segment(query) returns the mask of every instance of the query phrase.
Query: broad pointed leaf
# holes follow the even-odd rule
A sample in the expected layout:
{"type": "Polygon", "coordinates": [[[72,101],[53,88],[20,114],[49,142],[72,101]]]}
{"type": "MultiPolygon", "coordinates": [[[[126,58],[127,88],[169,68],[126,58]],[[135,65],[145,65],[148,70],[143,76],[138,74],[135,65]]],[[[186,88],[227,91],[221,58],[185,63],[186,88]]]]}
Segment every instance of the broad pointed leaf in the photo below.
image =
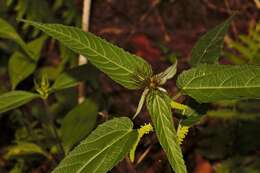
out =
{"type": "Polygon", "coordinates": [[[260,67],[251,65],[242,65],[238,66],[228,65],[201,65],[196,68],[191,69],[182,73],[177,80],[177,84],[180,89],[186,94],[194,98],[199,102],[212,102],[222,100],[241,99],[260,98],[260,67]]]}
{"type": "Polygon", "coordinates": [[[30,41],[27,45],[28,48],[31,52],[33,56],[32,59],[36,62],[38,61],[40,57],[41,51],[44,45],[44,43],[48,37],[47,35],[44,35],[34,40],[30,41]]]}
{"type": "Polygon", "coordinates": [[[224,41],[224,37],[226,34],[228,30],[231,21],[233,17],[231,17],[221,24],[217,26],[208,32],[199,39],[192,50],[191,60],[191,64],[192,66],[196,66],[199,64],[205,63],[212,64],[216,63],[219,58],[220,57],[224,41]]]}
{"type": "Polygon", "coordinates": [[[0,96],[0,113],[2,113],[10,110],[21,106],[27,103],[36,98],[40,97],[39,95],[32,93],[24,91],[13,91],[5,93],[1,95],[0,96]]]}
{"type": "Polygon", "coordinates": [[[150,65],[146,61],[141,58],[131,54],[116,46],[88,32],[84,32],[78,28],[66,26],[58,24],[45,24],[29,21],[22,20],[25,22],[34,26],[39,29],[43,31],[62,42],[66,46],[70,48],[74,51],[88,58],[89,61],[115,81],[129,89],[138,89],[144,87],[148,78],[152,75],[152,71],[150,65]]]}
{"type": "Polygon", "coordinates": [[[4,19],[0,18],[0,38],[8,39],[16,42],[31,58],[32,56],[32,55],[28,48],[27,47],[26,43],[23,40],[17,33],[15,29],[6,21],[4,19]]]}
{"type": "Polygon", "coordinates": [[[73,150],[64,158],[58,166],[52,173],[106,173],[114,167],[117,163],[123,159],[130,150],[136,140],[138,135],[137,131],[132,129],[133,128],[133,124],[129,118],[115,118],[111,120],[104,123],[99,126],[84,140],[73,150]]]}
{"type": "Polygon", "coordinates": [[[183,158],[182,153],[174,126],[171,109],[170,101],[171,101],[167,94],[161,91],[157,90],[151,90],[148,95],[146,100],[147,106],[148,111],[150,115],[158,138],[161,145],[164,150],[173,169],[176,173],[185,173],[187,172],[185,164],[183,158]]]}
{"type": "Polygon", "coordinates": [[[63,120],[61,124],[61,135],[63,143],[66,153],[76,144],[82,140],[82,139],[88,135],[95,126],[98,112],[97,104],[90,99],[86,99],[84,102],[78,105],[67,114],[63,120]]]}
{"type": "Polygon", "coordinates": [[[177,59],[174,64],[173,64],[164,71],[156,75],[155,75],[160,85],[162,85],[166,83],[166,81],[170,79],[176,74],[177,70],[177,59]]]}
{"type": "Polygon", "coordinates": [[[8,70],[10,81],[12,86],[12,90],[14,90],[20,82],[27,78],[29,75],[33,73],[36,67],[36,64],[32,60],[27,58],[27,56],[20,52],[15,52],[10,58],[8,64],[8,70]]]}
{"type": "Polygon", "coordinates": [[[87,74],[89,73],[87,65],[80,65],[82,66],[78,66],[65,71],[58,76],[53,85],[51,89],[56,91],[58,90],[62,90],[64,89],[73,87],[77,85],[81,81],[83,81],[89,78],[88,76],[92,74],[87,74]]]}
{"type": "Polygon", "coordinates": [[[28,44],[27,45],[28,49],[32,51],[30,52],[34,55],[33,56],[34,61],[29,57],[23,53],[18,51],[13,54],[9,60],[8,68],[10,80],[11,80],[12,88],[13,89],[15,89],[18,84],[34,72],[35,69],[38,61],[43,44],[46,39],[46,36],[44,36],[34,40],[28,44]]]}

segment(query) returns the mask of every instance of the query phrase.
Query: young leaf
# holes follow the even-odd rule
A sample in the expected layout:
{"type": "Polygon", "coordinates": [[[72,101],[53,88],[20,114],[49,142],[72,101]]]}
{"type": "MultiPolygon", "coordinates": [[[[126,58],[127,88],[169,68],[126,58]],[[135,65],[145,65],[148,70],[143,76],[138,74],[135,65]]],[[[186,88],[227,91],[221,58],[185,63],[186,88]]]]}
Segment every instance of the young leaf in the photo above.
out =
{"type": "Polygon", "coordinates": [[[137,115],[141,112],[143,105],[145,102],[146,97],[149,91],[149,88],[145,88],[142,94],[139,102],[138,105],[135,115],[134,114],[133,119],[135,119],[137,115]]]}
{"type": "Polygon", "coordinates": [[[34,55],[33,56],[34,61],[29,57],[21,52],[18,51],[13,54],[9,60],[8,66],[9,76],[11,81],[12,87],[12,89],[15,89],[18,84],[34,72],[35,69],[38,61],[43,44],[46,39],[46,36],[43,36],[39,38],[34,40],[28,44],[27,45],[28,49],[32,51],[30,52],[34,55]]]}
{"type": "Polygon", "coordinates": [[[100,125],[84,140],[62,160],[58,167],[54,169],[53,173],[105,173],[112,169],[116,164],[124,158],[131,148],[136,140],[138,135],[137,131],[132,129],[133,128],[133,124],[129,118],[124,117],[122,118],[115,118],[100,125]]]}
{"type": "Polygon", "coordinates": [[[151,90],[148,95],[146,100],[147,106],[148,111],[150,115],[158,138],[161,145],[164,150],[173,169],[176,173],[185,173],[187,172],[185,164],[183,158],[182,153],[174,126],[173,122],[170,102],[170,98],[167,95],[167,94],[161,91],[157,90],[151,90]]]}
{"type": "Polygon", "coordinates": [[[1,18],[0,19],[0,38],[8,39],[14,41],[26,52],[28,56],[32,57],[32,55],[28,48],[27,47],[26,43],[22,40],[22,38],[18,35],[16,31],[8,22],[1,18]]]}
{"type": "Polygon", "coordinates": [[[22,53],[17,51],[10,57],[8,64],[8,70],[10,81],[12,86],[12,90],[14,90],[18,84],[30,75],[35,70],[36,66],[35,62],[34,62],[30,59],[26,58],[28,57],[22,53]]]}
{"type": "Polygon", "coordinates": [[[221,54],[222,46],[223,48],[224,37],[226,34],[228,30],[230,23],[233,18],[234,17],[231,17],[221,24],[217,26],[208,32],[199,39],[192,50],[191,60],[191,64],[192,66],[196,66],[199,64],[205,63],[212,64],[216,63],[221,54]]]}
{"type": "Polygon", "coordinates": [[[24,91],[12,91],[10,92],[5,93],[1,95],[0,96],[0,113],[2,113],[18,107],[22,106],[22,105],[27,103],[36,98],[40,97],[39,95],[32,93],[24,91]]]}
{"type": "Polygon", "coordinates": [[[78,66],[70,69],[60,74],[55,81],[51,88],[51,89],[55,91],[62,90],[68,88],[74,87],[74,86],[78,85],[79,82],[87,79],[89,74],[88,73],[87,65],[81,65],[83,66],[78,66]]]}
{"type": "Polygon", "coordinates": [[[177,82],[177,86],[186,94],[194,98],[199,102],[212,102],[222,100],[241,99],[260,98],[260,67],[251,65],[239,65],[235,66],[231,65],[201,65],[197,67],[184,72],[178,77],[177,82]]]}
{"type": "Polygon", "coordinates": [[[162,85],[166,83],[166,81],[170,79],[176,74],[177,70],[177,61],[176,59],[174,64],[173,64],[164,71],[156,75],[155,74],[157,81],[158,79],[159,85],[162,85]]]}
{"type": "Polygon", "coordinates": [[[87,57],[91,63],[95,65],[99,69],[109,76],[113,80],[129,89],[138,89],[144,87],[148,78],[152,75],[152,71],[150,66],[145,60],[141,58],[131,54],[116,46],[88,32],[84,32],[78,28],[66,26],[58,24],[44,24],[30,21],[22,20],[25,22],[32,25],[37,28],[43,31],[62,42],[66,46],[70,48],[74,51],[87,57]]]}
{"type": "Polygon", "coordinates": [[[98,109],[96,103],[89,99],[86,99],[84,102],[78,105],[66,115],[62,122],[61,127],[61,135],[63,143],[66,153],[76,144],[80,141],[87,135],[89,134],[94,127],[95,126],[98,112],[98,109]]]}
{"type": "Polygon", "coordinates": [[[44,45],[44,43],[48,37],[47,35],[44,35],[34,40],[29,42],[27,45],[28,48],[31,52],[33,56],[34,57],[30,57],[36,62],[38,61],[40,57],[41,51],[44,45]]]}

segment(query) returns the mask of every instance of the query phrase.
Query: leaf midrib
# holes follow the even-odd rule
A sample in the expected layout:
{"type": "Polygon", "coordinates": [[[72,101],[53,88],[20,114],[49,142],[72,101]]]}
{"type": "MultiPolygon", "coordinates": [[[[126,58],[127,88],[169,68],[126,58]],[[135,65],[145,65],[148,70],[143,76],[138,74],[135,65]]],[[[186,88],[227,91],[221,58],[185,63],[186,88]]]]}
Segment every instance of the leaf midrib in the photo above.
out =
{"type": "MultiPolygon", "coordinates": [[[[161,116],[162,118],[162,113],[159,105],[160,105],[158,100],[158,96],[156,96],[156,99],[155,99],[158,106],[159,116],[160,114],[159,119],[162,125],[163,124],[164,124],[162,119],[161,116]]],[[[175,164],[176,168],[177,166],[178,172],[181,172],[179,166],[178,167],[178,163],[175,162],[175,159],[174,161],[176,165],[175,164]]],[[[164,129],[163,127],[162,130],[164,133],[165,134],[167,134],[164,129]]],[[[169,144],[169,141],[167,137],[165,137],[168,144],[169,144]]],[[[167,147],[170,148],[171,152],[175,152],[172,150],[172,147],[167,147]]]]}
{"type": "MultiPolygon", "coordinates": [[[[111,63],[115,65],[128,72],[129,73],[134,74],[134,71],[132,71],[129,69],[128,69],[125,67],[113,61],[112,61],[107,57],[102,54],[101,54],[94,49],[91,49],[93,48],[87,46],[78,39],[74,39],[74,37],[69,37],[63,33],[58,31],[57,30],[48,28],[43,25],[39,25],[42,27],[47,30],[50,30],[59,34],[61,34],[61,35],[74,41],[81,45],[82,47],[86,47],[97,54],[98,55],[104,58],[110,62],[111,63]]],[[[141,76],[140,74],[140,78],[142,78],[142,80],[146,80],[141,76]]],[[[88,37],[87,39],[89,39],[88,37]]]]}
{"type": "Polygon", "coordinates": [[[231,87],[221,87],[217,86],[207,87],[183,87],[182,90],[203,90],[218,89],[224,89],[222,90],[229,89],[255,89],[260,88],[260,84],[259,86],[249,86],[233,87],[229,86],[231,87]]]}
{"type": "Polygon", "coordinates": [[[132,132],[132,129],[130,129],[125,133],[127,134],[125,134],[113,142],[109,145],[108,145],[101,150],[99,151],[101,152],[99,152],[93,156],[90,160],[81,167],[76,173],[81,173],[81,171],[85,169],[86,166],[90,163],[101,154],[111,146],[116,143],[127,135],[132,132]]]}
{"type": "Polygon", "coordinates": [[[214,40],[215,41],[218,37],[218,35],[222,32],[225,27],[226,23],[225,24],[224,22],[223,27],[222,26],[220,30],[218,30],[218,31],[214,37],[215,38],[211,39],[210,43],[208,45],[201,55],[200,57],[199,55],[199,61],[197,62],[201,62],[201,59],[204,57],[208,50],[211,46],[214,40]]]}

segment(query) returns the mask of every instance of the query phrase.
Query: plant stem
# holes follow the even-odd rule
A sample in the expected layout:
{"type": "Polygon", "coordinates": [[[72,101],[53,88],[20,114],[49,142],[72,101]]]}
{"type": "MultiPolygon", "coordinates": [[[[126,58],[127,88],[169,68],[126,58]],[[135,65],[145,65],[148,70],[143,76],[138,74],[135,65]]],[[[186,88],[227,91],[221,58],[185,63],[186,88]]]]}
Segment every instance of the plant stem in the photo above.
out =
{"type": "MultiPolygon", "coordinates": [[[[90,12],[91,4],[91,0],[84,0],[83,2],[83,6],[82,23],[82,30],[87,32],[89,29],[90,12]]],[[[79,85],[78,89],[79,95],[78,102],[81,103],[85,100],[85,86],[83,82],[82,81],[79,85]]],[[[88,64],[87,63],[87,58],[81,55],[79,57],[79,61],[78,65],[88,64]]]]}
{"type": "Polygon", "coordinates": [[[179,92],[173,97],[173,100],[177,100],[178,98],[182,96],[182,94],[183,93],[179,92]]]}
{"type": "Polygon", "coordinates": [[[65,156],[65,151],[62,145],[62,143],[57,131],[57,130],[54,123],[53,117],[50,110],[49,109],[49,105],[47,100],[45,99],[43,99],[43,101],[47,115],[48,119],[48,124],[51,128],[51,133],[56,141],[57,146],[60,151],[60,153],[63,155],[61,156],[65,156]]]}

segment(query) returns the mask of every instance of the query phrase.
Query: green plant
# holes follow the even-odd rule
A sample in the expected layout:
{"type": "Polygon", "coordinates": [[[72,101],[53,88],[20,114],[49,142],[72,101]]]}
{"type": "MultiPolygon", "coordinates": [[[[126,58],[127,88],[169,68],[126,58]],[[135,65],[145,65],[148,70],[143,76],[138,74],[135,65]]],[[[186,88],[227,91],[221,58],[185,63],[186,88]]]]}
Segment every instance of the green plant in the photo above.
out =
{"type": "Polygon", "coordinates": [[[224,51],[224,56],[228,58],[230,61],[236,64],[246,64],[244,63],[251,64],[259,64],[260,52],[260,25],[258,22],[257,24],[249,29],[249,32],[246,36],[245,34],[239,35],[239,40],[234,40],[227,36],[226,35],[226,39],[227,46],[234,52],[228,51],[224,51]]]}
{"type": "MultiPolygon", "coordinates": [[[[76,3],[72,1],[56,0],[51,3],[51,4],[46,0],[39,1],[29,0],[21,0],[17,1],[11,0],[4,0],[6,7],[10,9],[15,11],[17,19],[18,18],[24,18],[28,20],[40,21],[41,22],[46,22],[50,21],[59,20],[58,15],[62,16],[64,24],[73,24],[79,26],[80,26],[81,19],[81,15],[79,10],[76,5],[76,3]],[[62,8],[66,8],[66,10],[60,14],[60,9],[62,8]],[[48,11],[48,13],[45,12],[48,11]]],[[[25,30],[28,30],[29,26],[28,24],[25,24],[21,27],[25,30]]],[[[36,36],[39,32],[38,30],[34,30],[32,34],[34,36],[36,36]]]]}
{"type": "MultiPolygon", "coordinates": [[[[146,106],[151,118],[154,129],[159,141],[167,156],[173,170],[177,173],[185,173],[187,171],[182,154],[180,145],[187,132],[188,128],[199,122],[201,116],[187,106],[173,100],[162,86],[164,84],[176,74],[177,61],[171,66],[164,71],[158,74],[154,74],[150,65],[144,60],[121,49],[90,33],[86,33],[77,28],[56,24],[46,24],[25,20],[22,21],[43,31],[47,34],[57,39],[66,46],[74,51],[87,57],[92,64],[107,75],[116,82],[125,87],[132,90],[140,89],[144,89],[134,118],[138,115],[144,103],[146,102],[146,106]],[[172,108],[180,111],[183,116],[178,118],[176,116],[178,128],[176,132],[172,115],[172,108]]],[[[36,93],[25,91],[13,91],[5,93],[0,96],[0,112],[5,112],[25,104],[37,98],[42,99],[46,108],[46,112],[49,117],[47,124],[50,128],[50,132],[56,140],[57,148],[59,148],[59,153],[65,152],[66,156],[61,162],[53,171],[54,173],[65,172],[86,172],[90,173],[94,172],[105,173],[111,169],[130,152],[131,159],[133,159],[135,149],[142,136],[153,129],[150,125],[146,125],[137,130],[133,129],[133,122],[127,117],[119,118],[115,118],[100,125],[87,136],[94,126],[93,124],[97,110],[91,101],[87,100],[84,104],[92,106],[89,114],[79,105],[67,115],[61,124],[61,139],[54,124],[48,105],[48,97],[53,93],[75,86],[79,81],[84,80],[82,71],[82,67],[76,67],[65,73],[61,73],[51,86],[46,77],[43,76],[40,82],[36,82],[36,93]],[[89,122],[88,127],[83,128],[85,124],[77,121],[78,119],[89,122]],[[95,116],[90,119],[84,117],[85,113],[95,116]],[[81,140],[81,143],[73,149],[71,148],[81,140]],[[72,129],[73,134],[66,134],[72,129]],[[88,136],[84,140],[81,139],[88,136]]],[[[197,42],[192,51],[191,63],[193,67],[189,70],[183,72],[178,76],[177,85],[181,93],[190,96],[200,103],[207,103],[221,100],[259,98],[260,84],[260,67],[252,65],[243,65],[235,66],[218,64],[218,58],[220,57],[225,35],[232,17],[208,32],[197,42]]]]}

